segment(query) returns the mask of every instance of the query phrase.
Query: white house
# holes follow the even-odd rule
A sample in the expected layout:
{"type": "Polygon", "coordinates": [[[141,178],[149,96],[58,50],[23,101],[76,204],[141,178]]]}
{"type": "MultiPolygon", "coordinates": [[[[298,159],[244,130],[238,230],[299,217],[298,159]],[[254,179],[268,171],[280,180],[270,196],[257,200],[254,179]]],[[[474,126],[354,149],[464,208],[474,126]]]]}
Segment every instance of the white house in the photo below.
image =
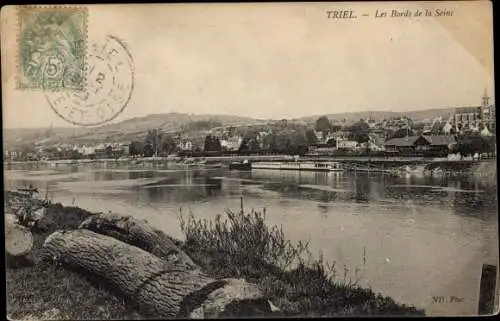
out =
{"type": "Polygon", "coordinates": [[[104,151],[106,147],[106,145],[102,143],[100,143],[94,146],[94,150],[99,150],[104,151]]]}
{"type": "Polygon", "coordinates": [[[242,141],[243,140],[241,136],[235,136],[225,139],[221,140],[221,146],[223,149],[230,150],[238,150],[241,145],[242,141]]]}
{"type": "Polygon", "coordinates": [[[337,148],[340,149],[348,149],[352,150],[356,149],[356,148],[358,144],[356,141],[344,140],[337,139],[337,148]]]}
{"type": "Polygon", "coordinates": [[[177,146],[181,151],[191,151],[193,147],[193,144],[191,140],[187,139],[184,139],[180,141],[177,146]]]}
{"type": "Polygon", "coordinates": [[[319,142],[323,142],[324,138],[323,136],[323,132],[319,131],[314,131],[315,134],[319,142]]]}
{"type": "Polygon", "coordinates": [[[95,148],[91,146],[86,146],[84,145],[81,149],[80,153],[81,152],[84,155],[90,155],[95,153],[95,148]]]}

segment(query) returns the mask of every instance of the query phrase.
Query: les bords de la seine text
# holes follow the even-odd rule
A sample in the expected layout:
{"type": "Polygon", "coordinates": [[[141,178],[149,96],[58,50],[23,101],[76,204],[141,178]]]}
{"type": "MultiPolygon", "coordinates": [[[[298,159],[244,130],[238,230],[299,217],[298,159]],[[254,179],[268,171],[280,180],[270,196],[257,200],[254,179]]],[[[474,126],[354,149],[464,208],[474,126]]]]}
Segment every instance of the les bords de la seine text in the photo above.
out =
{"type": "Polygon", "coordinates": [[[416,17],[450,17],[454,14],[453,10],[445,9],[432,9],[434,10],[420,8],[420,9],[409,10],[409,9],[402,10],[394,9],[387,10],[377,9],[371,13],[366,12],[358,13],[353,10],[327,10],[326,13],[328,19],[355,19],[360,16],[365,17],[371,16],[377,18],[385,18],[416,17]]]}

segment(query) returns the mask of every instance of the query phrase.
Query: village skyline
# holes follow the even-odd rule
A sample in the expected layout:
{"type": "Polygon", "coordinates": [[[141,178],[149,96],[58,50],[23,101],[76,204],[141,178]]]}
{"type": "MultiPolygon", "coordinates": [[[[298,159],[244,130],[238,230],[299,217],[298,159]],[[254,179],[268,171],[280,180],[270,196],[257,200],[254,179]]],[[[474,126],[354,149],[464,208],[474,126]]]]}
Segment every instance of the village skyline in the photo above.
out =
{"type": "MultiPolygon", "coordinates": [[[[475,103],[458,105],[458,104],[432,108],[410,109],[402,111],[395,111],[387,109],[370,109],[355,111],[350,110],[347,108],[343,110],[334,110],[324,113],[305,113],[301,116],[295,117],[267,117],[249,116],[242,114],[233,114],[221,112],[219,113],[193,113],[182,111],[169,111],[161,113],[147,113],[142,115],[127,117],[128,118],[119,117],[102,126],[93,126],[97,128],[113,124],[115,125],[124,122],[142,118],[151,117],[158,115],[174,114],[178,114],[196,116],[229,116],[245,118],[257,120],[270,121],[275,121],[283,119],[292,120],[299,120],[324,116],[362,114],[391,113],[404,115],[408,113],[415,113],[424,114],[428,111],[430,113],[447,109],[452,113],[454,108],[471,107],[481,106],[481,102],[479,94],[475,99],[475,103]]],[[[13,126],[9,126],[9,123],[4,119],[3,129],[37,129],[53,127],[54,128],[86,128],[78,125],[71,124],[61,119],[54,113],[54,117],[48,117],[43,120],[47,123],[36,126],[28,126],[31,124],[25,124],[26,126],[19,126],[19,123],[13,126]]],[[[485,87],[482,97],[486,94],[489,98],[489,105],[495,105],[494,96],[485,87]]]]}

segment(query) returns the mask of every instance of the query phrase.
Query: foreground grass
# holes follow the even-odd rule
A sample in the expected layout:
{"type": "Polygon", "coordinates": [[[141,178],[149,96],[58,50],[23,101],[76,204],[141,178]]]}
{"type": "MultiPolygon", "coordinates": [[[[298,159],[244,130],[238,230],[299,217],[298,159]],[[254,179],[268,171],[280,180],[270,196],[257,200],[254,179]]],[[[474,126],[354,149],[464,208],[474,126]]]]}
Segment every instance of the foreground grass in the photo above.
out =
{"type": "Polygon", "coordinates": [[[7,315],[12,319],[33,319],[60,320],[91,319],[95,320],[112,319],[131,319],[134,315],[127,306],[125,300],[114,294],[94,280],[84,277],[79,273],[62,268],[39,260],[38,256],[45,238],[57,229],[73,229],[78,227],[82,220],[92,214],[76,207],[64,207],[59,204],[49,205],[44,217],[37,228],[33,230],[34,244],[34,249],[24,261],[16,260],[7,257],[6,268],[7,308],[7,315]]]}
{"type": "MultiPolygon", "coordinates": [[[[231,277],[244,278],[250,282],[258,284],[271,301],[280,308],[282,315],[289,316],[390,315],[424,315],[423,311],[396,303],[390,298],[375,294],[369,289],[363,289],[349,283],[338,282],[321,261],[304,260],[303,256],[307,251],[307,245],[302,243],[295,245],[286,240],[281,229],[266,226],[263,214],[252,212],[247,214],[228,212],[224,223],[219,216],[214,222],[198,220],[191,217],[186,221],[181,218],[181,226],[186,238],[186,242],[174,241],[208,274],[216,278],[231,277]]],[[[40,250],[46,237],[58,229],[75,229],[91,213],[75,207],[64,207],[59,204],[51,204],[44,217],[34,230],[34,250],[25,261],[7,259],[6,269],[7,287],[7,314],[14,319],[79,319],[137,319],[141,318],[123,298],[92,277],[38,260],[40,250]]],[[[164,237],[169,237],[159,232],[164,237]]]]}
{"type": "Polygon", "coordinates": [[[208,273],[217,278],[226,277],[241,277],[250,282],[258,284],[271,301],[278,306],[284,316],[356,316],[379,315],[425,315],[424,311],[408,306],[396,303],[393,299],[374,293],[371,289],[359,287],[349,281],[336,279],[335,270],[321,260],[304,259],[304,254],[308,253],[307,244],[300,242],[296,245],[285,239],[282,229],[276,226],[268,227],[265,223],[265,215],[254,211],[235,213],[228,211],[224,222],[219,215],[214,222],[196,219],[192,216],[185,220],[181,217],[181,227],[186,237],[186,242],[180,246],[188,255],[208,273]]]}

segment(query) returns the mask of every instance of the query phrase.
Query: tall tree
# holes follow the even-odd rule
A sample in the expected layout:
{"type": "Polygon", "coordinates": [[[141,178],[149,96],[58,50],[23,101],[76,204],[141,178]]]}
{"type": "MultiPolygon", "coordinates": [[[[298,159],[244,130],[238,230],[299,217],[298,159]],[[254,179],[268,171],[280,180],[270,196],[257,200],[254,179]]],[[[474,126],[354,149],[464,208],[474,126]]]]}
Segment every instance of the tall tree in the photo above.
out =
{"type": "Polygon", "coordinates": [[[362,118],[361,120],[355,123],[349,128],[350,134],[350,138],[355,141],[359,143],[364,143],[368,141],[369,141],[369,126],[362,118]]]}
{"type": "Polygon", "coordinates": [[[144,145],[143,143],[138,141],[133,141],[135,142],[131,142],[129,146],[129,155],[133,156],[142,155],[144,147],[144,145]]]}
{"type": "Polygon", "coordinates": [[[287,132],[281,133],[280,137],[281,143],[283,147],[283,152],[297,154],[305,154],[308,149],[308,141],[304,130],[296,129],[298,130],[292,130],[287,132]]]}
{"type": "Polygon", "coordinates": [[[317,139],[316,135],[313,130],[307,130],[305,133],[307,141],[309,145],[313,145],[318,143],[318,139],[317,139]]]}
{"type": "Polygon", "coordinates": [[[222,149],[221,143],[218,137],[212,135],[208,135],[205,137],[204,144],[204,151],[211,152],[217,151],[221,151],[222,149]]]}
{"type": "Polygon", "coordinates": [[[152,157],[155,153],[154,149],[152,144],[146,143],[143,148],[143,155],[146,157],[152,157]]]}
{"type": "Polygon", "coordinates": [[[146,144],[150,144],[152,147],[154,156],[155,155],[157,155],[160,150],[160,148],[162,145],[162,141],[163,133],[158,129],[149,129],[146,136],[145,141],[146,144]]]}
{"type": "Polygon", "coordinates": [[[241,143],[238,149],[238,153],[240,154],[242,153],[246,153],[250,151],[250,148],[248,140],[244,138],[241,143]]]}
{"type": "Polygon", "coordinates": [[[221,142],[219,138],[220,137],[215,137],[215,139],[213,141],[213,147],[214,151],[222,151],[222,147],[221,142]]]}
{"type": "Polygon", "coordinates": [[[264,137],[263,142],[263,148],[268,150],[272,152],[275,152],[276,150],[276,134],[272,133],[264,137]]]}
{"type": "Polygon", "coordinates": [[[277,132],[274,143],[276,152],[287,152],[289,149],[291,144],[289,134],[288,132],[283,131],[278,133],[277,132]]]}
{"type": "Polygon", "coordinates": [[[113,157],[113,149],[111,145],[109,145],[105,147],[105,151],[106,157],[111,158],[113,157]]]}
{"type": "Polygon", "coordinates": [[[207,152],[210,151],[211,151],[212,143],[212,137],[211,135],[207,135],[205,138],[204,142],[204,146],[203,150],[207,152]]]}
{"type": "Polygon", "coordinates": [[[161,153],[168,154],[175,152],[177,148],[177,146],[174,139],[171,135],[164,135],[162,141],[161,153]]]}
{"type": "Polygon", "coordinates": [[[329,120],[326,116],[322,116],[317,119],[315,127],[315,130],[323,133],[323,135],[325,135],[330,131],[332,126],[330,121],[329,120]]]}
{"type": "Polygon", "coordinates": [[[250,128],[243,134],[241,146],[241,151],[249,151],[256,150],[260,149],[260,145],[258,139],[259,133],[255,130],[250,128]]]}

